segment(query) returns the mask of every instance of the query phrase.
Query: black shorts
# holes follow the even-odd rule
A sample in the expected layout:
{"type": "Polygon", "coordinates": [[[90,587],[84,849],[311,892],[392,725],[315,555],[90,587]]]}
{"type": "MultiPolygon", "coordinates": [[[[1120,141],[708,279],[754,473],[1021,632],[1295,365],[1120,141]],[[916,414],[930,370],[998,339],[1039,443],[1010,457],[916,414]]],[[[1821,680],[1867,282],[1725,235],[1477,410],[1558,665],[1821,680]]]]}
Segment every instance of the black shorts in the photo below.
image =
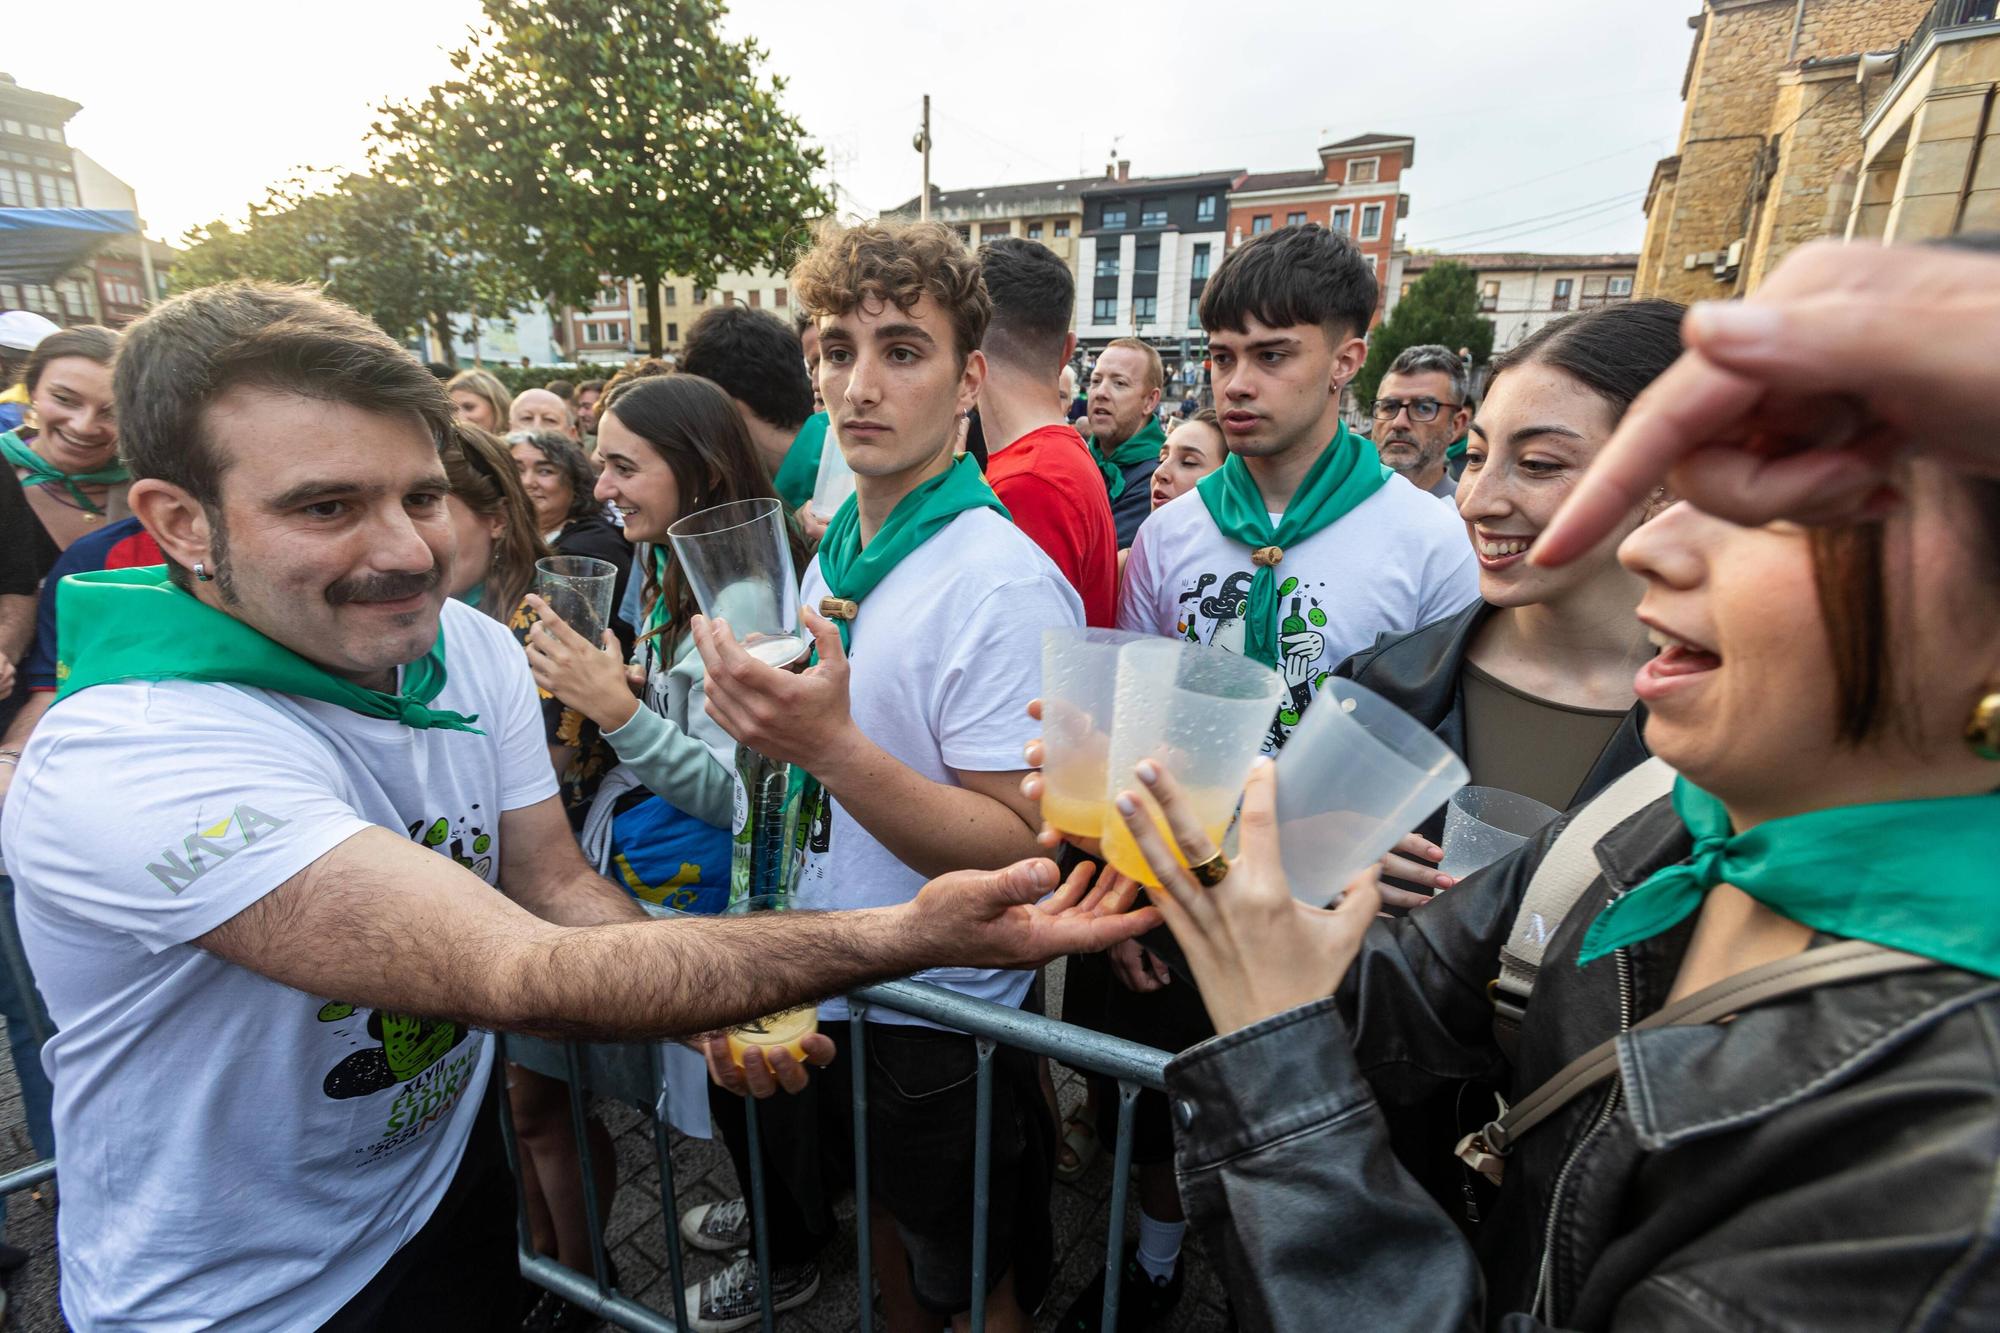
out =
{"type": "MultiPolygon", "coordinates": [[[[1160,928],[1142,937],[1140,943],[1166,963],[1173,980],[1161,990],[1135,993],[1113,976],[1105,1000],[1101,1030],[1175,1055],[1216,1035],[1183,953],[1167,930],[1160,928]]],[[[1132,1160],[1142,1165],[1172,1162],[1174,1153],[1173,1127],[1165,1094],[1144,1088],[1135,1102],[1132,1160]]],[[[1115,1094],[1099,1097],[1097,1130],[1107,1150],[1115,1141],[1118,1105],[1115,1094]]]]}

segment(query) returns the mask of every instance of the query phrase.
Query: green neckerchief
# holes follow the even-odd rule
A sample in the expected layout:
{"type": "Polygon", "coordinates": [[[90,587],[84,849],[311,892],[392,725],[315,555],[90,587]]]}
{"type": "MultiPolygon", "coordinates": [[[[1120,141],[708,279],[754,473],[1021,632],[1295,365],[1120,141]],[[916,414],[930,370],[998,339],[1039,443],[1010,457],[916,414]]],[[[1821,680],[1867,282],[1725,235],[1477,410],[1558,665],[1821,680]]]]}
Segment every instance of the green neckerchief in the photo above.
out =
{"type": "Polygon", "coordinates": [[[1145,425],[1136,433],[1107,454],[1102,452],[1094,436],[1089,440],[1089,448],[1105,481],[1109,498],[1117,500],[1125,488],[1123,468],[1148,460],[1157,461],[1166,438],[1164,430],[1156,418],[1149,416],[1145,425]]]}
{"type": "Polygon", "coordinates": [[[820,412],[809,417],[794,438],[774,479],[774,488],[789,510],[796,510],[809,502],[814,492],[824,444],[829,424],[828,413],[820,412]]]}
{"type": "MultiPolygon", "coordinates": [[[[1274,529],[1266,503],[1240,455],[1231,453],[1222,467],[1197,482],[1197,489],[1222,535],[1257,550],[1276,548],[1282,561],[1283,552],[1336,522],[1378,490],[1394,474],[1381,464],[1372,446],[1360,437],[1351,435],[1344,423],[1305,476],[1274,529]]],[[[1256,564],[1245,612],[1244,655],[1274,668],[1278,663],[1278,576],[1273,562],[1256,564]]]]}
{"type": "Polygon", "coordinates": [[[58,701],[92,685],[127,680],[191,680],[234,684],[328,702],[369,717],[395,721],[414,728],[438,728],[478,733],[477,716],[427,708],[447,684],[443,629],[427,654],[403,668],[401,694],[372,691],[333,675],[176,586],[162,565],[77,573],[63,579],[57,589],[58,701]]]}
{"type": "Polygon", "coordinates": [[[1446,447],[1446,456],[1448,460],[1455,461],[1464,457],[1468,451],[1469,443],[1469,434],[1461,437],[1446,447]]]}
{"type": "Polygon", "coordinates": [[[458,598],[463,604],[475,608],[480,608],[485,592],[485,585],[483,581],[473,586],[458,598]]]}
{"type": "Polygon", "coordinates": [[[121,465],[114,462],[110,467],[82,473],[65,473],[40,456],[13,431],[0,432],[0,452],[10,464],[25,471],[23,487],[59,485],[66,489],[81,508],[90,514],[102,514],[104,510],[87,498],[80,487],[85,484],[115,484],[130,480],[129,472],[121,465]]]}
{"type": "Polygon", "coordinates": [[[671,620],[671,610],[667,604],[665,585],[670,556],[667,546],[655,545],[651,548],[654,571],[655,598],[653,604],[648,611],[645,632],[650,633],[663,629],[671,620]]]}
{"type": "MultiPolygon", "coordinates": [[[[861,541],[857,497],[850,495],[829,523],[818,551],[821,575],[832,597],[859,603],[906,557],[968,509],[990,508],[1011,521],[1011,516],[990,487],[975,460],[967,454],[902,498],[864,550],[861,541]]],[[[852,621],[835,619],[844,650],[852,646],[852,621]]]]}
{"type": "Polygon", "coordinates": [[[1585,936],[1579,966],[1662,932],[1699,910],[1709,888],[1728,882],[1782,916],[1826,933],[1875,943],[1985,975],[2000,976],[2000,920],[1993,899],[2000,858],[2000,793],[1837,807],[1769,821],[1735,835],[1722,802],[1681,777],[1675,783],[1672,805],[1696,843],[1688,862],[1662,869],[1600,910],[1585,936]]]}

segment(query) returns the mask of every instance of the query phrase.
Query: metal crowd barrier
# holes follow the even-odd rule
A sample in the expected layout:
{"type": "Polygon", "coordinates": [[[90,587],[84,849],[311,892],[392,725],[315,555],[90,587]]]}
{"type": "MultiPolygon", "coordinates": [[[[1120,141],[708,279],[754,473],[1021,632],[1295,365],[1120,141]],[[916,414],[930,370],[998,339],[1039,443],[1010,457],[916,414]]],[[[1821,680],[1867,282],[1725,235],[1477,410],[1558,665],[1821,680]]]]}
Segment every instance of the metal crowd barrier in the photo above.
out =
{"type": "MultiPolygon", "coordinates": [[[[987,1236],[991,1156],[992,1058],[999,1045],[1013,1046],[1116,1081],[1119,1099],[1105,1249],[1102,1329],[1116,1329],[1135,1099],[1141,1088],[1163,1089],[1167,1052],[923,983],[900,981],[863,988],[849,996],[854,1137],[859,1328],[867,1333],[874,1327],[869,1201],[867,1093],[865,1012],[868,1007],[891,1009],[968,1033],[977,1040],[971,1328],[984,1333],[987,1286],[987,1236]]],[[[584,1308],[616,1328],[643,1333],[676,1333],[689,1327],[683,1259],[671,1159],[665,1071],[657,1045],[650,1052],[655,1095],[651,1113],[673,1306],[671,1319],[612,1288],[588,1134],[583,1045],[573,1041],[562,1044],[583,1189],[593,1272],[587,1277],[532,1249],[524,1190],[517,1189],[520,1268],[526,1279],[584,1308]]],[[[756,1098],[745,1099],[750,1180],[738,1184],[747,1190],[752,1214],[763,1332],[770,1333],[774,1321],[756,1098]]],[[[503,1088],[499,1106],[510,1165],[519,1172],[517,1143],[503,1088]]],[[[495,1080],[504,1083],[505,1037],[496,1053],[495,1080]]]]}

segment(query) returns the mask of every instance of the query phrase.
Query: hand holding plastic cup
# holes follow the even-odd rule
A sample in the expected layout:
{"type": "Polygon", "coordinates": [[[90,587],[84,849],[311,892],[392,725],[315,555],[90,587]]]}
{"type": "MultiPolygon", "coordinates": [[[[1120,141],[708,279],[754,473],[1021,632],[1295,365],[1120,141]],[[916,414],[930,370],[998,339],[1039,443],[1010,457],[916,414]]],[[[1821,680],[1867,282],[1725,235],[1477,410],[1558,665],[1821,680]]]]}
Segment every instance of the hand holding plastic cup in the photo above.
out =
{"type": "Polygon", "coordinates": [[[1525,795],[1494,787],[1466,786],[1453,796],[1446,809],[1441,871],[1458,881],[1515,851],[1561,813],[1525,795]]]}
{"type": "Polygon", "coordinates": [[[1061,833],[1087,839],[1101,838],[1108,809],[1108,758],[1113,723],[1120,648],[1143,637],[1118,630],[1067,627],[1044,630],[1041,697],[1043,712],[1042,814],[1045,822],[1061,833]]]}
{"type": "Polygon", "coordinates": [[[1123,820],[1108,805],[1120,791],[1132,792],[1161,831],[1165,844],[1181,855],[1157,802],[1133,774],[1139,761],[1151,759],[1173,774],[1194,817],[1218,847],[1232,819],[1251,766],[1262,747],[1283,690],[1283,680],[1272,668],[1227,650],[1165,638],[1144,638],[1120,647],[1102,822],[1104,856],[1114,869],[1153,889],[1160,885],[1123,820]]]}
{"type": "Polygon", "coordinates": [[[534,590],[560,619],[593,646],[601,644],[610,619],[618,567],[604,560],[579,556],[553,556],[539,559],[535,567],[534,590]]]}
{"type": "MultiPolygon", "coordinates": [[[[810,1003],[732,1027],[726,1034],[726,1042],[731,1060],[740,1068],[745,1065],[745,1051],[751,1047],[763,1048],[766,1064],[773,1050],[783,1047],[801,1064],[806,1063],[803,1040],[818,1031],[817,1005],[810,1003]]],[[[732,916],[792,910],[788,895],[750,896],[730,904],[724,914],[732,916]]]]}
{"type": "Polygon", "coordinates": [[[1372,691],[1343,678],[1328,678],[1279,758],[1276,809],[1282,862],[1295,899],[1320,907],[1339,897],[1349,880],[1370,866],[1468,780],[1465,764],[1428,728],[1372,691]]]}
{"type": "Polygon", "coordinates": [[[726,621],[747,652],[772,666],[785,667],[803,657],[809,645],[800,628],[797,581],[782,502],[774,498],[759,498],[713,506],[682,518],[667,530],[672,549],[705,617],[726,621]]]}

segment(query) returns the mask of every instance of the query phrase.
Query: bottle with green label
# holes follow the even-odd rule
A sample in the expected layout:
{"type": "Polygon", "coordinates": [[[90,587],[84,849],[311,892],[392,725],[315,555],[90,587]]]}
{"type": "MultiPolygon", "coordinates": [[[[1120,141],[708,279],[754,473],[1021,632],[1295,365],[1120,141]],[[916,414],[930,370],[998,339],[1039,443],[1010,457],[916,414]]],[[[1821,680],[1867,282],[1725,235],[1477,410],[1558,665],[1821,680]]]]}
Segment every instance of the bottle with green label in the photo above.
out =
{"type": "Polygon", "coordinates": [[[736,751],[730,903],[737,904],[748,898],[786,895],[792,880],[791,832],[792,804],[788,799],[791,775],[790,765],[771,759],[741,743],[736,751]]]}

